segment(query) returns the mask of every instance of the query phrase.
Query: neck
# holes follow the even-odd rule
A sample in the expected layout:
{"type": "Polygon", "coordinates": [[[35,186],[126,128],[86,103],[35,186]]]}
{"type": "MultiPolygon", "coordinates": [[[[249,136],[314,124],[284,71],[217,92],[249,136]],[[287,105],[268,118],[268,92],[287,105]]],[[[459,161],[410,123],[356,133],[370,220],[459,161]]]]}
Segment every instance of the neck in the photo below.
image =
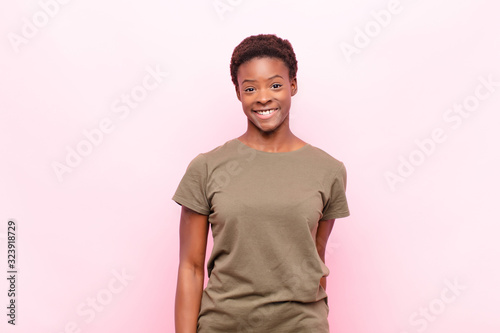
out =
{"type": "Polygon", "coordinates": [[[237,138],[241,141],[251,147],[256,149],[271,152],[278,152],[294,150],[300,140],[294,135],[288,126],[281,126],[275,130],[270,132],[265,132],[257,128],[252,124],[249,123],[246,133],[237,138]]]}

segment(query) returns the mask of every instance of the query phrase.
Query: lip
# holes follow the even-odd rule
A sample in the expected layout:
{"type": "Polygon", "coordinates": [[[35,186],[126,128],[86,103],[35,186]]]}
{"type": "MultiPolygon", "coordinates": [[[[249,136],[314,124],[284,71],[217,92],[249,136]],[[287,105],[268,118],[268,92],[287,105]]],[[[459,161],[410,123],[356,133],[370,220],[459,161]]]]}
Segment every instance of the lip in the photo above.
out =
{"type": "Polygon", "coordinates": [[[274,115],[278,110],[279,112],[279,108],[265,108],[267,109],[256,110],[252,110],[252,112],[254,112],[258,118],[263,120],[268,119],[274,116],[274,115]],[[263,115],[258,114],[257,111],[264,111],[266,110],[274,110],[273,112],[269,114],[263,115]]]}

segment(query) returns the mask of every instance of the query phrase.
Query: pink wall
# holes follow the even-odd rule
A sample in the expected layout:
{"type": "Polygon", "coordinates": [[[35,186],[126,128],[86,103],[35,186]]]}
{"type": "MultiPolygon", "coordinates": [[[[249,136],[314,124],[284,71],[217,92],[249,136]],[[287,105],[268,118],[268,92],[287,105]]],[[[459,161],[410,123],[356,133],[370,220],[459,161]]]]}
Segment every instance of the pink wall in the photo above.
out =
{"type": "Polygon", "coordinates": [[[0,154],[0,250],[2,276],[6,275],[7,220],[14,219],[17,224],[17,266],[16,327],[7,324],[7,279],[0,279],[1,331],[30,333],[173,332],[173,307],[178,259],[178,230],[180,207],[170,199],[191,158],[245,132],[246,120],[235,96],[229,74],[230,53],[243,38],[256,33],[274,33],[292,41],[299,61],[299,92],[293,99],[291,127],[294,134],[345,162],[348,173],[348,197],[352,216],[336,222],[327,251],[331,331],[348,333],[499,332],[498,305],[500,294],[498,189],[499,185],[500,56],[498,4],[487,0],[437,1],[246,1],[242,0],[174,1],[84,1],[43,0],[2,3],[0,13],[0,154]]]}

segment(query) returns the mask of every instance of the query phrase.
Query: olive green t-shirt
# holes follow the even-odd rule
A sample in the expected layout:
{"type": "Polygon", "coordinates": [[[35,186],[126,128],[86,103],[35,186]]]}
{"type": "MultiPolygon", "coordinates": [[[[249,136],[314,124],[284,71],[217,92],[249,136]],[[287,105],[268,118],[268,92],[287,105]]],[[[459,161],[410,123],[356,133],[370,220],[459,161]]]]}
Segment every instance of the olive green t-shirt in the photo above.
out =
{"type": "Polygon", "coordinates": [[[208,152],[197,155],[189,164],[172,199],[177,203],[208,217],[213,237],[213,248],[207,264],[209,280],[203,292],[198,321],[198,333],[235,332],[286,332],[329,333],[327,317],[329,311],[326,292],[320,284],[320,279],[329,274],[329,270],[318,255],[315,239],[318,221],[350,216],[345,193],[346,183],[346,171],[344,164],[317,147],[307,144],[296,150],[287,152],[266,152],[249,147],[237,139],[232,139],[208,152]]]}

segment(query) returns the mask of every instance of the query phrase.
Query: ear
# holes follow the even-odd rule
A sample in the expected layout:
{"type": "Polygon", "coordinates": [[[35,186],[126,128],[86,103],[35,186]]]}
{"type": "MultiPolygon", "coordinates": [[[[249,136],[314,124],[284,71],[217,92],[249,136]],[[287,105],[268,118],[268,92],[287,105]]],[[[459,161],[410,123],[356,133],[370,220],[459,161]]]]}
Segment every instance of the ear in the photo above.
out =
{"type": "Polygon", "coordinates": [[[296,77],[294,77],[294,78],[290,80],[291,90],[291,96],[294,96],[298,91],[298,86],[296,77]]]}
{"type": "Polygon", "coordinates": [[[239,88],[238,86],[235,86],[235,89],[238,100],[241,101],[241,98],[239,88]]]}

